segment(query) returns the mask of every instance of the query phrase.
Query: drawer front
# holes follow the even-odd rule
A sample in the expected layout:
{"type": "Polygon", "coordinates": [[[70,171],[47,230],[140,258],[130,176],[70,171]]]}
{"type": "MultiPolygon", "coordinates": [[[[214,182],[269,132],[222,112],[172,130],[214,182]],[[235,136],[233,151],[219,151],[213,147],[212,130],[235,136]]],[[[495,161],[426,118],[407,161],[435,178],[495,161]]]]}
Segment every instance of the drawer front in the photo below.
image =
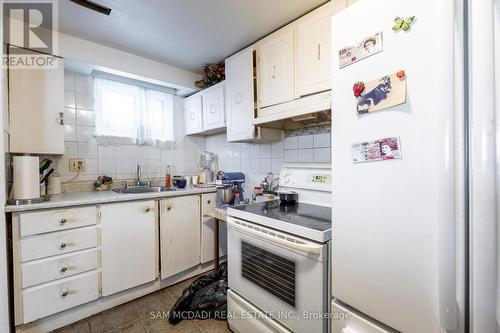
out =
{"type": "Polygon", "coordinates": [[[46,234],[29,236],[21,239],[20,243],[21,253],[21,261],[23,262],[76,251],[96,247],[97,243],[97,226],[91,226],[82,228],[50,233],[46,234]]]}
{"type": "Polygon", "coordinates": [[[97,220],[97,211],[95,206],[90,206],[88,207],[84,207],[34,212],[20,214],[20,233],[21,237],[48,232],[63,230],[91,225],[95,225],[97,220]]]}
{"type": "Polygon", "coordinates": [[[23,315],[23,323],[28,323],[33,321],[88,302],[98,299],[98,274],[96,270],[94,271],[89,272],[23,290],[22,293],[23,315]]]}
{"type": "Polygon", "coordinates": [[[22,288],[25,288],[40,284],[75,275],[81,273],[97,269],[98,265],[98,253],[96,248],[85,250],[59,256],[32,261],[21,264],[22,288]]]}

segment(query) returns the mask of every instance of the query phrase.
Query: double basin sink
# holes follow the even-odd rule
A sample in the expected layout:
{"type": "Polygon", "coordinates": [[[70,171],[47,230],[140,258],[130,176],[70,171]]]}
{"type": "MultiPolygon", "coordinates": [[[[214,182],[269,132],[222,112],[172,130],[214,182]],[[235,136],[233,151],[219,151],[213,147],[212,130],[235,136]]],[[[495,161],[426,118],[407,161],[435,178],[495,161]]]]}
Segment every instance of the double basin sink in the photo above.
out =
{"type": "Polygon", "coordinates": [[[134,187],[130,187],[113,189],[114,192],[121,194],[131,194],[144,193],[165,192],[169,191],[173,191],[177,190],[173,188],[169,188],[158,186],[132,186],[134,187]]]}

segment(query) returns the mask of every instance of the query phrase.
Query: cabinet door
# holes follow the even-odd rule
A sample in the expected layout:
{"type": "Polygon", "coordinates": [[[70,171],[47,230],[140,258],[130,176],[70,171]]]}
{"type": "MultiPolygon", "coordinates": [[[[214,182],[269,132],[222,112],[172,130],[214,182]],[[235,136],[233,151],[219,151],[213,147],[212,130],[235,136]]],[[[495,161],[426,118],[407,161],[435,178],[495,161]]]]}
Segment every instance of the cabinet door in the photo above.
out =
{"type": "Polygon", "coordinates": [[[331,89],[331,41],[330,21],[333,15],[346,7],[346,0],[336,0],[328,3],[298,20],[297,24],[296,35],[296,97],[307,95],[331,89]]]}
{"type": "Polygon", "coordinates": [[[255,130],[255,126],[251,124],[254,118],[254,114],[253,59],[253,48],[250,47],[225,60],[225,71],[226,79],[225,83],[226,89],[227,136],[227,142],[250,140],[254,139],[255,130]]]}
{"type": "Polygon", "coordinates": [[[199,93],[185,99],[184,102],[185,127],[185,131],[187,135],[199,133],[203,131],[202,114],[202,101],[201,94],[199,93]]]}
{"type": "Polygon", "coordinates": [[[200,198],[197,194],[196,196],[187,196],[165,199],[160,201],[160,233],[161,279],[169,277],[186,270],[200,263],[200,198]]]}
{"type": "MultiPolygon", "coordinates": [[[[217,206],[216,199],[216,193],[211,193],[209,194],[203,194],[201,199],[202,211],[201,238],[201,264],[206,263],[215,259],[214,233],[215,229],[215,219],[206,215],[209,211],[217,206]]],[[[219,258],[227,254],[227,239],[226,222],[219,222],[219,258]]]]}
{"type": "Polygon", "coordinates": [[[289,25],[259,42],[257,47],[258,67],[257,74],[259,106],[264,107],[289,101],[294,98],[294,70],[293,25],[289,25]]]}
{"type": "Polygon", "coordinates": [[[19,69],[9,70],[8,76],[9,82],[10,145],[10,152],[15,153],[61,154],[65,152],[64,137],[64,122],[63,118],[64,104],[64,65],[62,59],[56,57],[58,64],[58,69],[49,69],[27,70],[19,69]]]}
{"type": "Polygon", "coordinates": [[[203,130],[206,131],[225,127],[226,125],[225,117],[224,88],[224,83],[220,83],[215,86],[209,88],[202,93],[203,107],[203,130]]]}
{"type": "Polygon", "coordinates": [[[106,296],[121,291],[155,280],[158,274],[158,249],[157,206],[155,201],[145,201],[141,202],[131,202],[101,205],[101,251],[102,273],[102,295],[106,296]]]}

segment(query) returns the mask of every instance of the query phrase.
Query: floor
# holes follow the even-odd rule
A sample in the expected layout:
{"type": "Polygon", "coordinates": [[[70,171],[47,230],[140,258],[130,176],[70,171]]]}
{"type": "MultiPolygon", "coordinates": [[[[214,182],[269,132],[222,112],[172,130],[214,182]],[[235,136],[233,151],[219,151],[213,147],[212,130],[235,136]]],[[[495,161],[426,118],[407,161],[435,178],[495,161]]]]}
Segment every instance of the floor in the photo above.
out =
{"type": "Polygon", "coordinates": [[[175,326],[168,323],[166,319],[159,318],[162,312],[170,309],[182,292],[195,278],[192,278],[138,299],[111,309],[54,331],[53,333],[113,333],[117,332],[136,333],[154,333],[158,332],[169,333],[220,333],[231,332],[227,326],[227,322],[210,319],[206,320],[184,320],[175,326]],[[157,318],[153,318],[152,314],[157,315],[157,318]]]}

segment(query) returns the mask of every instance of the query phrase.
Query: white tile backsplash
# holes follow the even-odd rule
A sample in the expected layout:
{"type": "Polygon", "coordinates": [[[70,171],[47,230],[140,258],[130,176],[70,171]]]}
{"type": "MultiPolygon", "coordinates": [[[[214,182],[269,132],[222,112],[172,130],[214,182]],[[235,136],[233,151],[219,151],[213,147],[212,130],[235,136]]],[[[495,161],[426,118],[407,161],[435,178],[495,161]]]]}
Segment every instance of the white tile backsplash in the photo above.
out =
{"type": "Polygon", "coordinates": [[[64,94],[64,107],[67,108],[75,108],[75,92],[73,91],[65,91],[64,94]]]}
{"type": "MultiPolygon", "coordinates": [[[[141,162],[144,177],[163,177],[167,165],[171,166],[172,174],[196,174],[199,170],[197,159],[202,150],[209,150],[218,156],[218,168],[227,171],[240,171],[245,173],[247,179],[245,186],[249,196],[254,187],[271,171],[278,177],[283,163],[303,161],[312,162],[330,161],[330,143],[331,137],[329,133],[304,135],[286,136],[283,141],[270,144],[236,143],[228,143],[225,133],[206,137],[176,135],[176,143],[158,147],[152,147],[132,145],[108,146],[99,144],[94,137],[95,121],[93,92],[94,86],[92,79],[68,72],[65,76],[65,89],[66,153],[57,159],[57,168],[64,181],[92,181],[99,175],[105,174],[118,180],[135,177],[137,162],[141,162]],[[69,158],[84,158],[88,169],[75,178],[76,173],[69,171],[69,158]]],[[[175,109],[174,114],[178,114],[181,110],[175,109]]]]}
{"type": "Polygon", "coordinates": [[[76,110],[73,108],[65,108],[64,111],[64,123],[68,125],[76,125],[76,110]]]}
{"type": "Polygon", "coordinates": [[[91,127],[95,126],[95,113],[92,111],[84,110],[80,109],[76,109],[76,123],[81,126],[87,126],[91,127]]]}
{"type": "Polygon", "coordinates": [[[331,148],[314,148],[313,151],[313,161],[319,163],[329,163],[331,160],[331,148]]]}
{"type": "Polygon", "coordinates": [[[313,148],[313,135],[302,135],[304,136],[299,136],[297,137],[298,141],[298,145],[297,148],[300,149],[313,148]]]}
{"type": "Polygon", "coordinates": [[[314,148],[327,148],[331,147],[331,134],[329,133],[323,133],[321,134],[314,134],[313,137],[313,144],[314,148]]]}
{"type": "Polygon", "coordinates": [[[284,142],[284,149],[297,149],[298,147],[298,141],[297,136],[292,136],[288,137],[285,137],[284,142]]]}
{"type": "Polygon", "coordinates": [[[94,99],[93,94],[89,93],[81,93],[77,91],[75,97],[75,104],[77,109],[94,110],[94,99]]]}
{"type": "Polygon", "coordinates": [[[76,141],[77,136],[76,135],[76,126],[74,125],[67,125],[66,123],[65,128],[65,141],[67,142],[76,141]]]}
{"type": "Polygon", "coordinates": [[[92,140],[94,133],[95,129],[94,127],[86,126],[78,126],[77,124],[76,129],[76,140],[79,142],[88,142],[92,140]]]}
{"type": "Polygon", "coordinates": [[[289,163],[293,163],[298,162],[298,150],[296,149],[292,150],[285,150],[284,153],[284,162],[289,163]]]}

